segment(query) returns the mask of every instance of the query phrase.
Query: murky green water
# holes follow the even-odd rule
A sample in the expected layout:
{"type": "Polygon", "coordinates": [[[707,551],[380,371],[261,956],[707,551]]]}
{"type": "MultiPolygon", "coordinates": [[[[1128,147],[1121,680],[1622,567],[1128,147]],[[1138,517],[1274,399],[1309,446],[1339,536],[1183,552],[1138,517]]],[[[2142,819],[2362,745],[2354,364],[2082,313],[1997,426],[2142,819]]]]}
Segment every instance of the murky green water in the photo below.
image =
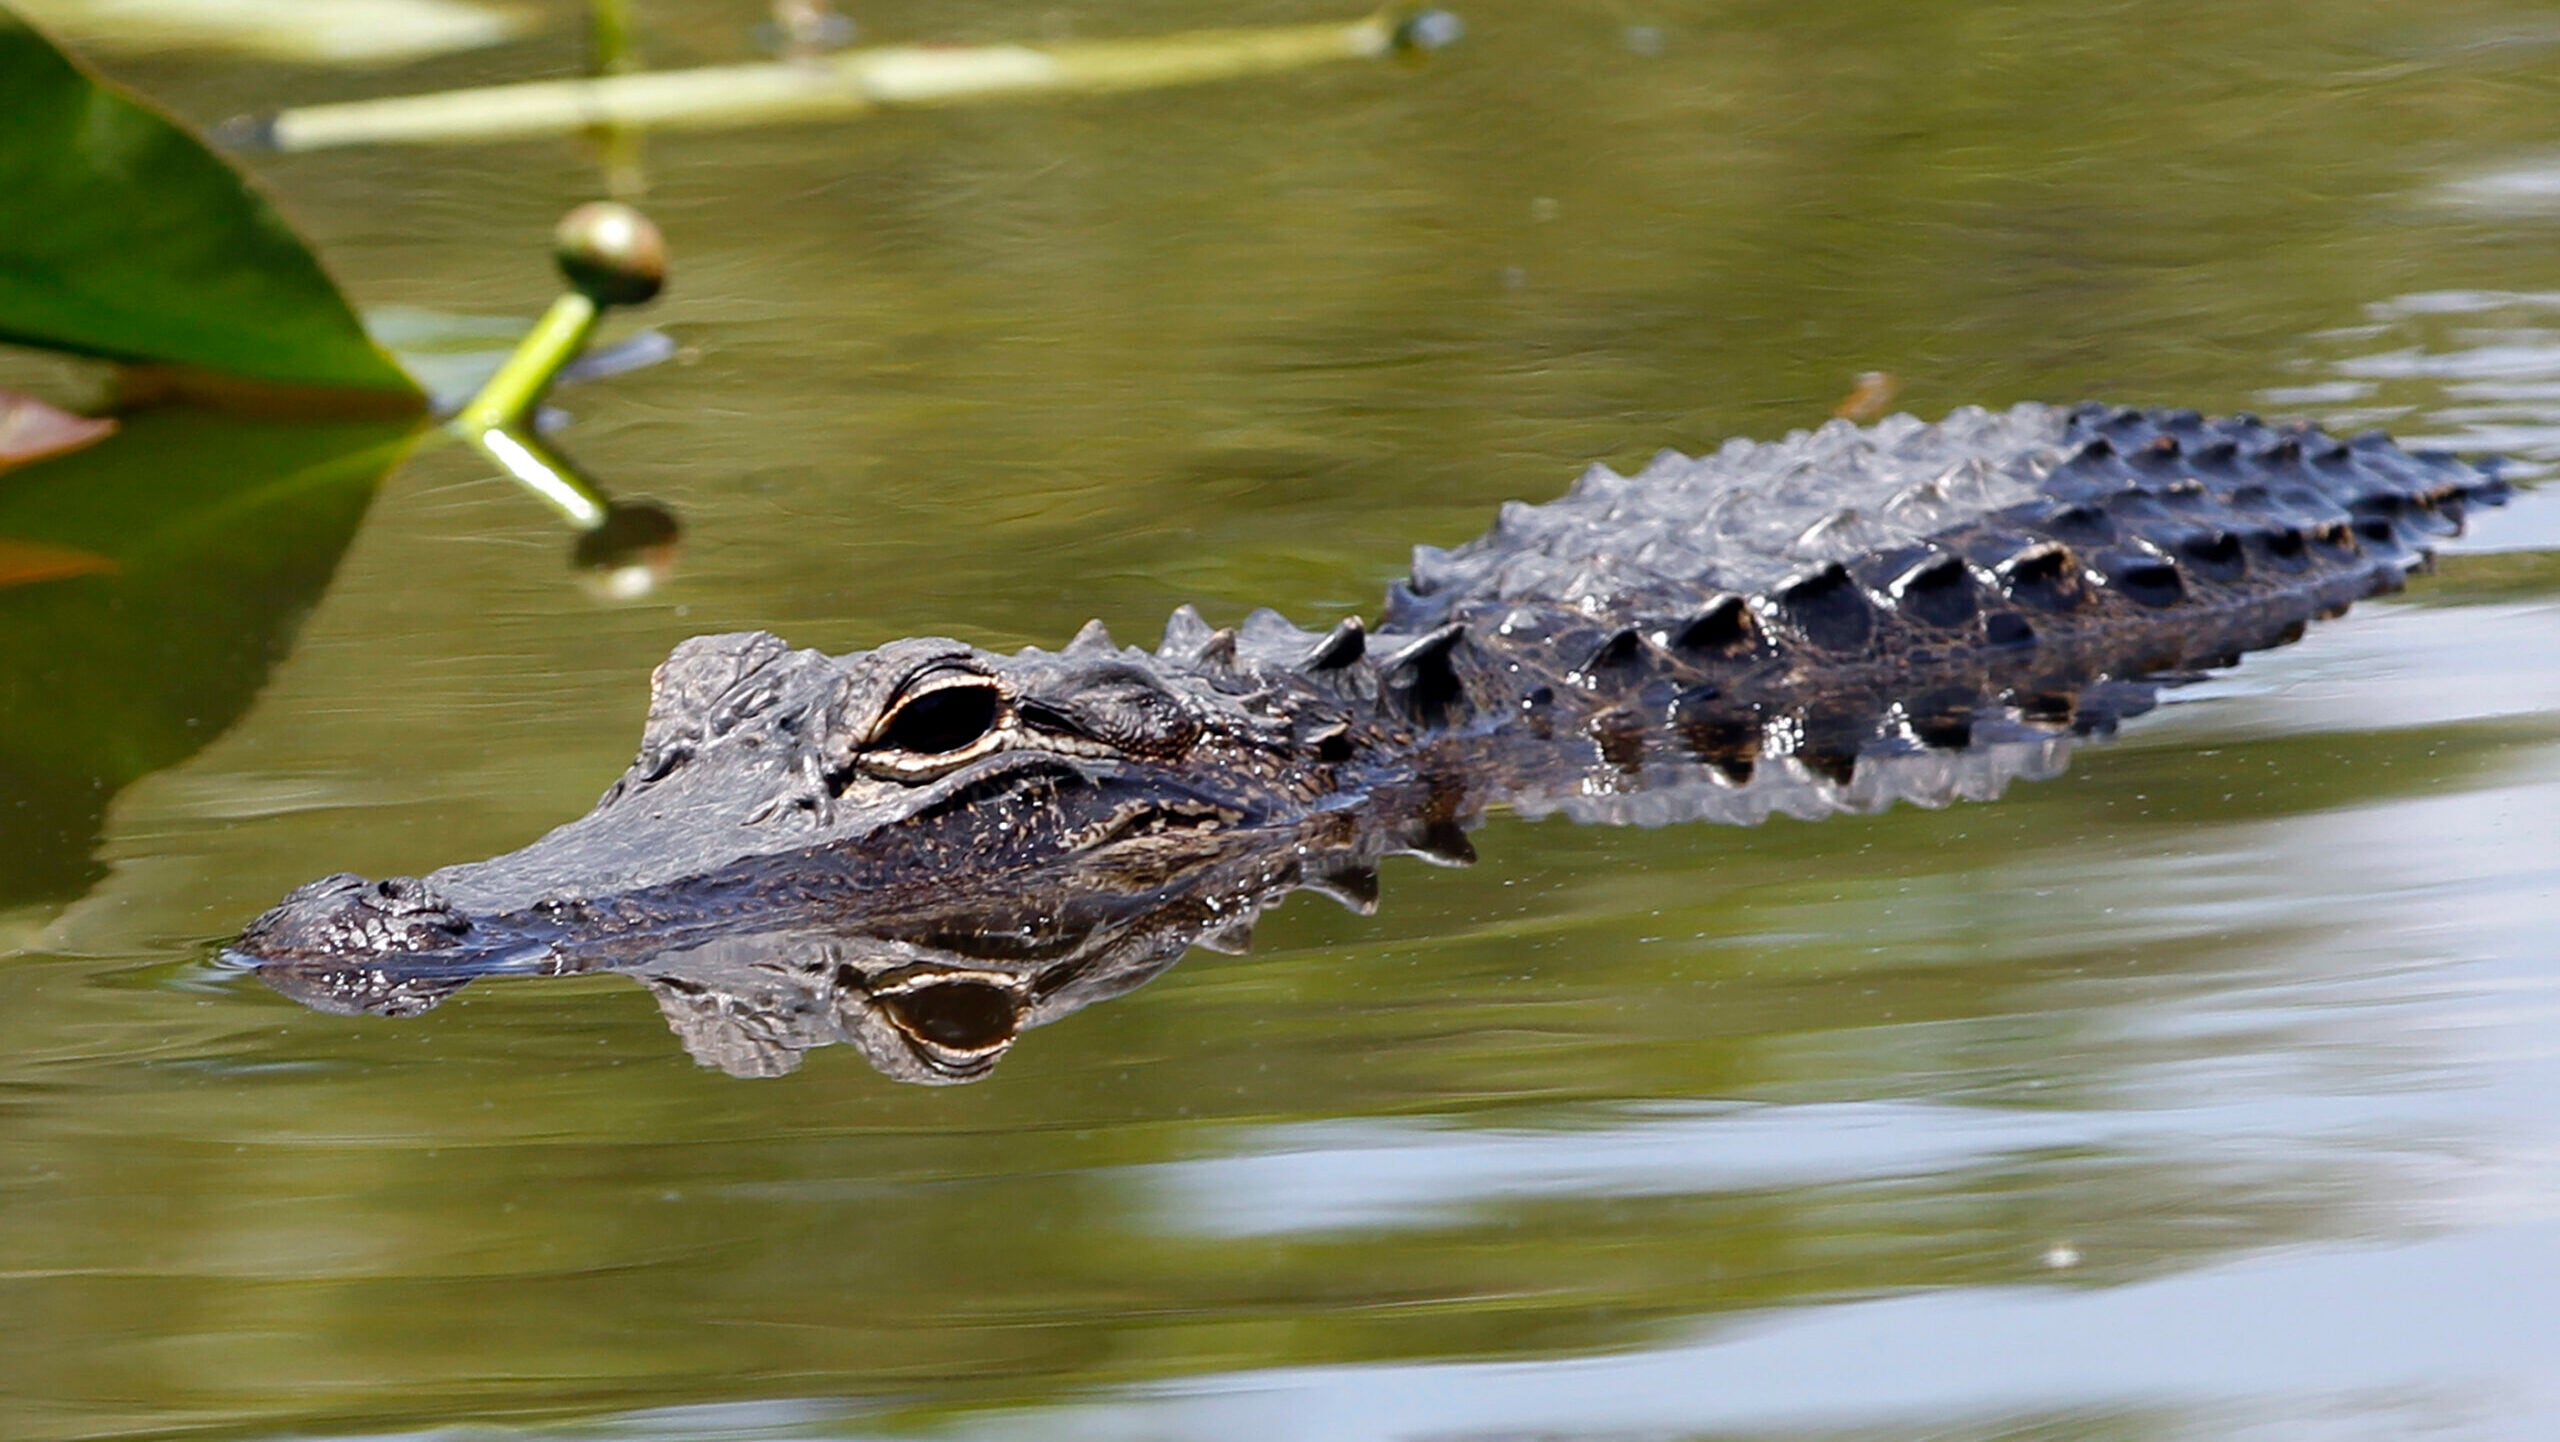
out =
{"type": "MultiPolygon", "coordinates": [[[[575,1438],[2534,1437],[2560,1421],[2560,495],[2492,512],[2414,589],[2204,686],[1996,804],[1740,830],[1489,825],[1472,870],[1391,869],[1374,918],[1294,899],[1238,958],[1198,955],[1140,992],[1031,1033],[981,1086],[897,1088],[839,1048],[767,1083],[697,1069],[628,983],[484,984],[412,1022],[320,1016],[206,964],[209,948],[290,885],[331,869],[404,874],[514,846],[584,808],[630,758],[650,666],[685,635],[757,626],[836,651],[915,631],[1053,645],[1096,614],[1135,637],[1184,599],[1227,621],[1257,603],[1312,621],[1371,606],[1413,542],[1463,540],[1502,498],[1550,496],[1583,464],[1817,422],[1862,370],[1897,372],[1910,409],[2083,396],[2289,412],[2560,462],[2560,23],[2529,5],[1793,6],[1473,1],[1467,42],[1421,73],[1358,67],[1189,91],[657,141],[649,152],[678,281],[652,318],[686,347],[679,362],[574,392],[568,445],[609,485],[680,509],[691,536],[675,579],[635,603],[581,591],[555,524],[457,448],[425,450],[387,479],[326,584],[241,563],[248,591],[317,600],[253,700],[208,694],[206,731],[102,760],[66,719],[55,773],[21,782],[48,825],[1,860],[0,1436],[575,1438]],[[92,845],[68,791],[125,778],[92,845]]],[[[596,180],[566,145],[272,159],[258,167],[365,304],[528,316],[548,298],[548,226],[596,180]]],[[[189,115],[545,71],[575,53],[568,15],[515,48],[376,75],[126,58],[114,68],[189,115]]],[[[1327,15],[1305,4],[1013,9],[982,3],[863,9],[872,36],[1107,33],[1327,15]]],[[[245,644],[213,673],[255,681],[262,642],[201,618],[220,586],[170,597],[116,665],[245,644]]],[[[755,7],[650,6],[666,63],[729,57],[755,7]]],[[[103,651],[56,657],[47,689],[86,695],[103,651]]]]}

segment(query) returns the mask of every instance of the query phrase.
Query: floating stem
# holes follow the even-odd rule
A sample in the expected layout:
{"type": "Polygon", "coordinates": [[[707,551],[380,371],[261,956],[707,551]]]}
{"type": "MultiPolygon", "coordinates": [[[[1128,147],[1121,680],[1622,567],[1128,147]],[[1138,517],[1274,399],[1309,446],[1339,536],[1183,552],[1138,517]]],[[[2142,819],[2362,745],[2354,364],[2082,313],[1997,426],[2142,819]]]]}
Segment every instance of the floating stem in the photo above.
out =
{"type": "MultiPolygon", "coordinates": [[[[630,0],[589,0],[589,35],[588,74],[599,77],[626,74],[643,68],[638,43],[638,28],[630,0]]],[[[602,122],[589,128],[588,136],[605,179],[607,192],[618,198],[636,197],[647,189],[647,174],[643,137],[637,130],[602,122]]]]}
{"type": "Polygon", "coordinates": [[[589,0],[589,72],[594,75],[614,75],[632,72],[639,68],[637,28],[630,0],[589,0]]]}
{"type": "Polygon", "coordinates": [[[234,131],[286,152],[350,145],[484,141],[568,133],[600,126],[720,127],[855,116],[886,107],[954,104],[1047,92],[1096,93],[1197,83],[1340,60],[1371,59],[1436,47],[1455,35],[1457,26],[1444,11],[1295,26],[1207,30],[1143,39],[1028,45],[875,47],[789,61],[546,81],[290,109],[234,131]]]}
{"type": "Polygon", "coordinates": [[[485,384],[454,417],[455,426],[474,430],[521,425],[550,387],[560,370],[585,350],[601,318],[602,308],[587,296],[573,291],[559,296],[485,384]]]}

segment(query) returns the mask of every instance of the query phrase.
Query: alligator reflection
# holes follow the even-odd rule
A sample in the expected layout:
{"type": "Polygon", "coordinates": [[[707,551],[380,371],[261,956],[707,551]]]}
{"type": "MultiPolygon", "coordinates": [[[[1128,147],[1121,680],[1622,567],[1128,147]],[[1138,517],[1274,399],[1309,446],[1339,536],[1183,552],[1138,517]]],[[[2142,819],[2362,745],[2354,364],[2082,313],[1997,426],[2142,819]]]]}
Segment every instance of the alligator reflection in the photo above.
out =
{"type": "MultiPolygon", "coordinates": [[[[950,917],[954,929],[910,935],[802,928],[720,938],[630,964],[589,968],[572,961],[543,974],[608,970],[632,977],[652,991],[669,1025],[698,1063],[741,1077],[772,1077],[794,1072],[809,1049],[848,1043],[891,1078],[930,1085],[974,1081],[988,1074],[1022,1030],[1140,986],[1228,920],[1209,895],[1125,898],[1130,915],[1108,906],[1057,917],[986,918],[986,930],[968,930],[968,917],[950,917]]],[[[366,968],[276,964],[259,972],[268,985],[320,1010],[404,1016],[422,1013],[493,968],[464,965],[366,968]]],[[[1260,900],[1231,902],[1250,911],[1260,900]]]]}
{"type": "MultiPolygon", "coordinates": [[[[1165,972],[1193,948],[1234,956],[1247,950],[1260,913],[1297,890],[1314,891],[1364,915],[1377,907],[1380,861],[1399,854],[1450,867],[1475,860],[1464,828],[1481,814],[1462,791],[1440,787],[1384,793],[1359,810],[1325,814],[1295,827],[1235,832],[1135,863],[1127,856],[1062,865],[971,897],[905,894],[874,904],[763,912],[754,931],[552,947],[531,961],[499,955],[270,960],[254,968],[267,986],[325,1013],[415,1017],[479,978],[618,974],[648,987],[670,1027],[696,1062],[745,1079],[788,1075],[811,1049],[845,1043],[896,1081],[942,1086],[984,1079],[1024,1031],[1131,992],[1165,972]]],[[[1701,821],[1749,824],[1776,814],[1806,816],[1995,798],[2011,780],[2048,777],[2062,770],[2072,738],[2068,731],[1965,748],[1862,758],[1845,775],[1820,756],[1770,757],[1754,768],[1700,760],[1677,776],[1661,764],[1615,772],[1616,785],[1588,784],[1551,795],[1511,794],[1503,802],[1519,813],[1638,825],[1701,821]]],[[[2148,687],[2116,686],[2109,713],[2086,712],[2081,730],[2100,729],[2149,701],[2148,687]]]]}
{"type": "Polygon", "coordinates": [[[908,905],[889,917],[776,916],[769,927],[632,955],[611,949],[558,950],[529,965],[492,958],[268,962],[256,972],[269,986],[320,1011],[405,1017],[428,1011],[474,980],[494,976],[621,974],[648,986],[674,1032],[697,1062],[743,1078],[787,1075],[814,1048],[847,1043],[893,1079],[924,1084],[964,1083],[986,1077],[1022,1031],[1129,992],[1165,971],[1191,947],[1241,953],[1262,910],[1295,890],[1313,890],[1364,913],[1375,907],[1379,858],[1412,853],[1449,865],[1473,860],[1465,836],[1446,819],[1373,826],[1340,816],[1295,829],[1236,836],[1215,852],[1168,856],[1148,869],[1074,867],[995,896],[908,905]]]}

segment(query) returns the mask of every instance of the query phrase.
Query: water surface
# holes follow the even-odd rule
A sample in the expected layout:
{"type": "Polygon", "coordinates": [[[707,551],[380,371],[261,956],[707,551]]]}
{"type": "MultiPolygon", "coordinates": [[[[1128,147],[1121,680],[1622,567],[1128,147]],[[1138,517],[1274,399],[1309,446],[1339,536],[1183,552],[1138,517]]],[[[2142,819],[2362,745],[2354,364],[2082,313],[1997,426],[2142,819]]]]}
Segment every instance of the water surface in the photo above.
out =
{"type": "MultiPolygon", "coordinates": [[[[762,1083],[695,1067],[628,982],[486,985],[410,1022],[319,1016],[208,964],[210,947],[289,886],[331,869],[402,875],[512,847],[585,808],[631,756],[651,665],[685,635],[754,626],[835,651],[915,632],[1054,646],[1094,615],[1134,640],[1183,600],[1226,622],[1263,603],[1310,623],[1371,607],[1412,544],[1472,536],[1501,499],[1554,495],[1581,465],[1817,423],[1864,370],[1894,371],[1912,410],[2084,396],[2297,414],[2518,456],[2528,481],[2560,456],[2560,286],[2551,193],[2560,31],[2539,6],[1482,4],[1466,43],[1419,73],[1359,66],[1218,88],[653,141],[650,206],[675,248],[674,363],[565,395],[587,467],[687,518],[680,571],[636,602],[581,590],[547,515],[451,447],[394,470],[236,725],[123,788],[76,851],[0,861],[0,1436],[505,1438],[2538,1437],[2560,1429],[2560,957],[2560,500],[2539,492],[2486,517],[2410,590],[2200,687],[1994,804],[1758,827],[1622,831],[1497,819],[1468,870],[1391,867],[1374,917],[1293,898],[1240,958],[1198,954],[1138,993],[1034,1032],[979,1086],[897,1088],[840,1049],[762,1083]]],[[[530,316],[549,296],[543,237],[596,176],[568,145],[271,158],[257,167],[365,305],[530,316]]],[[[550,71],[573,61],[573,14],[502,51],[360,75],[132,57],[115,69],[187,115],[550,71]]],[[[1130,34],[1204,23],[1196,7],[1148,3],[1038,11],[979,3],[865,9],[873,37],[1130,34]]],[[[751,8],[658,7],[652,53],[670,64],[732,57],[751,8]]],[[[1276,22],[1332,13],[1274,0],[1216,18],[1276,22]]]]}

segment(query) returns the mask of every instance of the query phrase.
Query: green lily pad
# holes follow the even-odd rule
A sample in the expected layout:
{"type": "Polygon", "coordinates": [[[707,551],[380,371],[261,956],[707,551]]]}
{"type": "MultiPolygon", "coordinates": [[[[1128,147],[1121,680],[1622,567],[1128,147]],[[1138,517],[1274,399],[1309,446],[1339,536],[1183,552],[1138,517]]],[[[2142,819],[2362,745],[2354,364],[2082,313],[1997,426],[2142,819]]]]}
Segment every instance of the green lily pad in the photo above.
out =
{"type": "Polygon", "coordinates": [[[200,369],[271,385],[417,396],[416,386],[372,341],[318,261],[267,201],[185,129],[80,67],[23,19],[0,7],[0,197],[0,340],[124,361],[200,369]]]}

